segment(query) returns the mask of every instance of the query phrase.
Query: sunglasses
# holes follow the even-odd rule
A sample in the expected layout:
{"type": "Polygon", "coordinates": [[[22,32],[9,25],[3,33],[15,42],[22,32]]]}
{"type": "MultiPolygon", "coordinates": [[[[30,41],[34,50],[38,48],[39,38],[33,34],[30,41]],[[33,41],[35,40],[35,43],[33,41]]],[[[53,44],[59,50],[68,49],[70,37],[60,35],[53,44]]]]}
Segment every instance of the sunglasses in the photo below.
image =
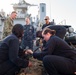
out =
{"type": "Polygon", "coordinates": [[[46,20],[48,19],[43,19],[46,20]]]}

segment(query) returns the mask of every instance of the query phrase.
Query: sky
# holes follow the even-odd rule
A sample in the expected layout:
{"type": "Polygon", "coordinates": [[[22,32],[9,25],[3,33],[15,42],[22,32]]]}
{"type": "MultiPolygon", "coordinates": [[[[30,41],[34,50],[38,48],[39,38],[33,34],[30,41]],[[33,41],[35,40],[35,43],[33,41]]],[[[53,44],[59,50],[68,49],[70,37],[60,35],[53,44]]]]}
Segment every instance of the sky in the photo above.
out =
{"type": "MultiPolygon", "coordinates": [[[[24,0],[27,2],[31,4],[35,4],[39,5],[39,3],[46,3],[46,15],[50,17],[50,22],[53,18],[54,19],[56,24],[58,24],[62,22],[62,20],[64,24],[71,25],[74,29],[76,32],[76,0],[24,0]]],[[[18,0],[1,0],[0,3],[0,9],[3,9],[7,14],[11,12],[13,10],[12,5],[12,4],[17,3],[20,1],[18,0]]],[[[31,9],[30,7],[28,12],[32,14],[32,16],[33,16],[37,15],[38,9],[38,7],[31,7],[31,9]]]]}

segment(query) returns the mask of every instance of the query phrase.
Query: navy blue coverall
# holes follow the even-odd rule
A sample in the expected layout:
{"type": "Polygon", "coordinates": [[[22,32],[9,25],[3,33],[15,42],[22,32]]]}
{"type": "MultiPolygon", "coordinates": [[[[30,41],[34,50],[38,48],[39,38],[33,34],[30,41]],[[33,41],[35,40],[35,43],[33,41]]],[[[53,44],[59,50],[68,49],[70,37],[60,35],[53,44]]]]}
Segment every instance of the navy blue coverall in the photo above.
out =
{"type": "Polygon", "coordinates": [[[0,75],[15,75],[15,72],[20,70],[20,68],[26,68],[28,65],[29,61],[27,60],[25,60],[19,57],[19,40],[14,34],[10,34],[12,35],[7,36],[2,42],[0,46],[0,75]]]}
{"type": "Polygon", "coordinates": [[[36,36],[35,35],[35,31],[33,26],[31,25],[24,25],[24,34],[21,45],[22,47],[22,49],[26,49],[26,47],[30,47],[28,48],[33,50],[33,39],[34,41],[36,36]]]}
{"type": "Polygon", "coordinates": [[[47,71],[49,75],[57,75],[62,74],[60,75],[65,74],[74,74],[75,71],[76,73],[76,50],[73,50],[65,41],[60,38],[56,36],[51,36],[49,40],[47,42],[44,51],[43,49],[41,53],[33,53],[33,57],[43,61],[44,66],[47,71]]]}

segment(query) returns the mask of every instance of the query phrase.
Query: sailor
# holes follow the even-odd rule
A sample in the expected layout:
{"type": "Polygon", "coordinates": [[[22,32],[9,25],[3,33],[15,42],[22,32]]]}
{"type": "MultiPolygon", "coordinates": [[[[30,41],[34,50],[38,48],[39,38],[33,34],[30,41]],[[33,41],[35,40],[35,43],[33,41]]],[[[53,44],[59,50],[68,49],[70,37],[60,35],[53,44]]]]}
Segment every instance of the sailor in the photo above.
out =
{"type": "Polygon", "coordinates": [[[45,23],[42,27],[43,30],[46,26],[52,25],[56,25],[55,24],[54,22],[50,22],[50,20],[49,16],[45,16],[44,21],[45,19],[45,23]]]}
{"type": "Polygon", "coordinates": [[[3,39],[4,38],[10,34],[11,34],[13,26],[13,20],[16,18],[17,14],[15,11],[13,11],[10,16],[10,17],[7,18],[4,23],[3,35],[3,39]]]}
{"type": "Polygon", "coordinates": [[[33,43],[35,39],[35,33],[34,28],[30,23],[30,19],[28,17],[24,20],[26,21],[26,25],[24,25],[24,34],[23,39],[21,45],[22,48],[25,49],[28,47],[29,49],[33,49],[33,43]]]}

